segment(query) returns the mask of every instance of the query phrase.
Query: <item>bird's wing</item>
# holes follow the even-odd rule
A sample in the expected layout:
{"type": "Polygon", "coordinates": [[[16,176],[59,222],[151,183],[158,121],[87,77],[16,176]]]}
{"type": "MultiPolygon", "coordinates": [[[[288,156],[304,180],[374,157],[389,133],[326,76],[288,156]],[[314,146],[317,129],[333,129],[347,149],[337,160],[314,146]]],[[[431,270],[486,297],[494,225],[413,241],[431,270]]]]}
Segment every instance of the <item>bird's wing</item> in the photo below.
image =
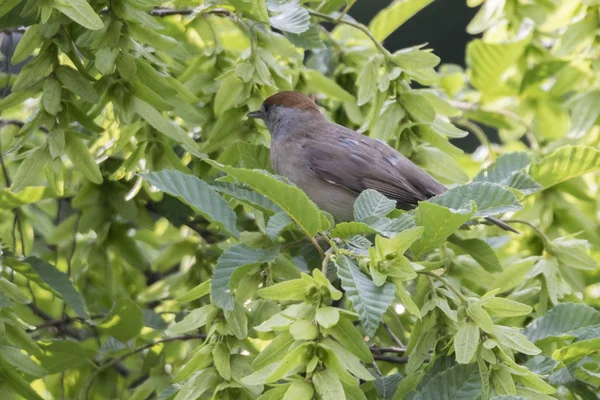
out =
{"type": "Polygon", "coordinates": [[[397,151],[383,143],[335,124],[335,131],[314,139],[307,138],[302,145],[303,157],[308,163],[310,168],[322,179],[341,186],[358,193],[366,189],[374,189],[392,199],[396,200],[401,208],[410,208],[420,202],[447,190],[440,183],[397,151]]]}

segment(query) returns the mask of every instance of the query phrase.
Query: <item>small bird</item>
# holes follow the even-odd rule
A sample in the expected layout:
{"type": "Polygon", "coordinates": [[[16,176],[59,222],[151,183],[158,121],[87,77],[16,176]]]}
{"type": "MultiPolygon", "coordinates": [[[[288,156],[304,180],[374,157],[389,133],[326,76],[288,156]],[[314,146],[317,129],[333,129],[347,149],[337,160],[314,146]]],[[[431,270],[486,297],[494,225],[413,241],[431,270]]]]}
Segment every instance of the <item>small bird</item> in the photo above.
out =
{"type": "MultiPolygon", "coordinates": [[[[385,143],[329,121],[310,97],[295,91],[284,91],[275,94],[266,99],[259,110],[248,113],[247,117],[263,119],[271,135],[270,155],[272,166],[276,173],[287,178],[301,189],[322,209],[330,213],[338,221],[353,220],[353,205],[359,194],[366,189],[373,189],[397,202],[397,208],[408,210],[414,208],[420,202],[447,191],[441,183],[400,153],[385,143]]],[[[518,233],[515,229],[495,218],[489,216],[488,221],[506,230],[518,233]]]]}

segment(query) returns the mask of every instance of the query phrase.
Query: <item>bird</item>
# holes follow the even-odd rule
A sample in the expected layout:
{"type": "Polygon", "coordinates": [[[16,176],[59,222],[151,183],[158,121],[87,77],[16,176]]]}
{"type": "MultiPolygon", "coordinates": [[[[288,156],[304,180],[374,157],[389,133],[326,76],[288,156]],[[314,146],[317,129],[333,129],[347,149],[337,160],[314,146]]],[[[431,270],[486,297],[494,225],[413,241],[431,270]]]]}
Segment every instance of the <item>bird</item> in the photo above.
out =
{"type": "MultiPolygon", "coordinates": [[[[306,95],[296,91],[283,91],[274,94],[264,100],[260,108],[247,114],[248,118],[255,118],[263,120],[271,136],[270,160],[274,171],[298,186],[320,208],[328,212],[338,221],[353,221],[354,202],[365,189],[373,189],[395,201],[397,209],[412,210],[420,203],[445,192],[447,188],[436,179],[386,143],[329,121],[314,101],[306,95]]],[[[487,217],[488,221],[508,231],[519,232],[495,217],[487,217]]]]}

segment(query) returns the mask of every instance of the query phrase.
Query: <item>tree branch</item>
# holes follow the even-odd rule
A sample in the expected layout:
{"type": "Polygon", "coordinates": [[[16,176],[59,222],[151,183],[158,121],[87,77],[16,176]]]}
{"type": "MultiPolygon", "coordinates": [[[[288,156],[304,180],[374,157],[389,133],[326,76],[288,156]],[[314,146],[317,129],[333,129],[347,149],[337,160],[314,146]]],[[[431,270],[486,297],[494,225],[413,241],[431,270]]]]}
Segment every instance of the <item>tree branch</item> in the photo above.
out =
{"type": "Polygon", "coordinates": [[[407,363],[409,358],[408,356],[401,357],[382,355],[373,355],[374,359],[378,361],[382,361],[397,364],[405,364],[407,363]]]}

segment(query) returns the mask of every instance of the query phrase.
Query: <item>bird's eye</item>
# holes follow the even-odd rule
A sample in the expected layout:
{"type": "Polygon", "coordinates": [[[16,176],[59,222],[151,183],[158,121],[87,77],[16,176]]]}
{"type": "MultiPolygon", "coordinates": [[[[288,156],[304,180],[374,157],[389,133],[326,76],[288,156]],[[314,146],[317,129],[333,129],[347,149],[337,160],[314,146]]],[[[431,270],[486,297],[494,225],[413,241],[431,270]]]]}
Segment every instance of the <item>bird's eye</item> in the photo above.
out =
{"type": "Polygon", "coordinates": [[[272,107],[268,104],[264,104],[263,107],[265,115],[266,114],[268,114],[272,107]]]}

